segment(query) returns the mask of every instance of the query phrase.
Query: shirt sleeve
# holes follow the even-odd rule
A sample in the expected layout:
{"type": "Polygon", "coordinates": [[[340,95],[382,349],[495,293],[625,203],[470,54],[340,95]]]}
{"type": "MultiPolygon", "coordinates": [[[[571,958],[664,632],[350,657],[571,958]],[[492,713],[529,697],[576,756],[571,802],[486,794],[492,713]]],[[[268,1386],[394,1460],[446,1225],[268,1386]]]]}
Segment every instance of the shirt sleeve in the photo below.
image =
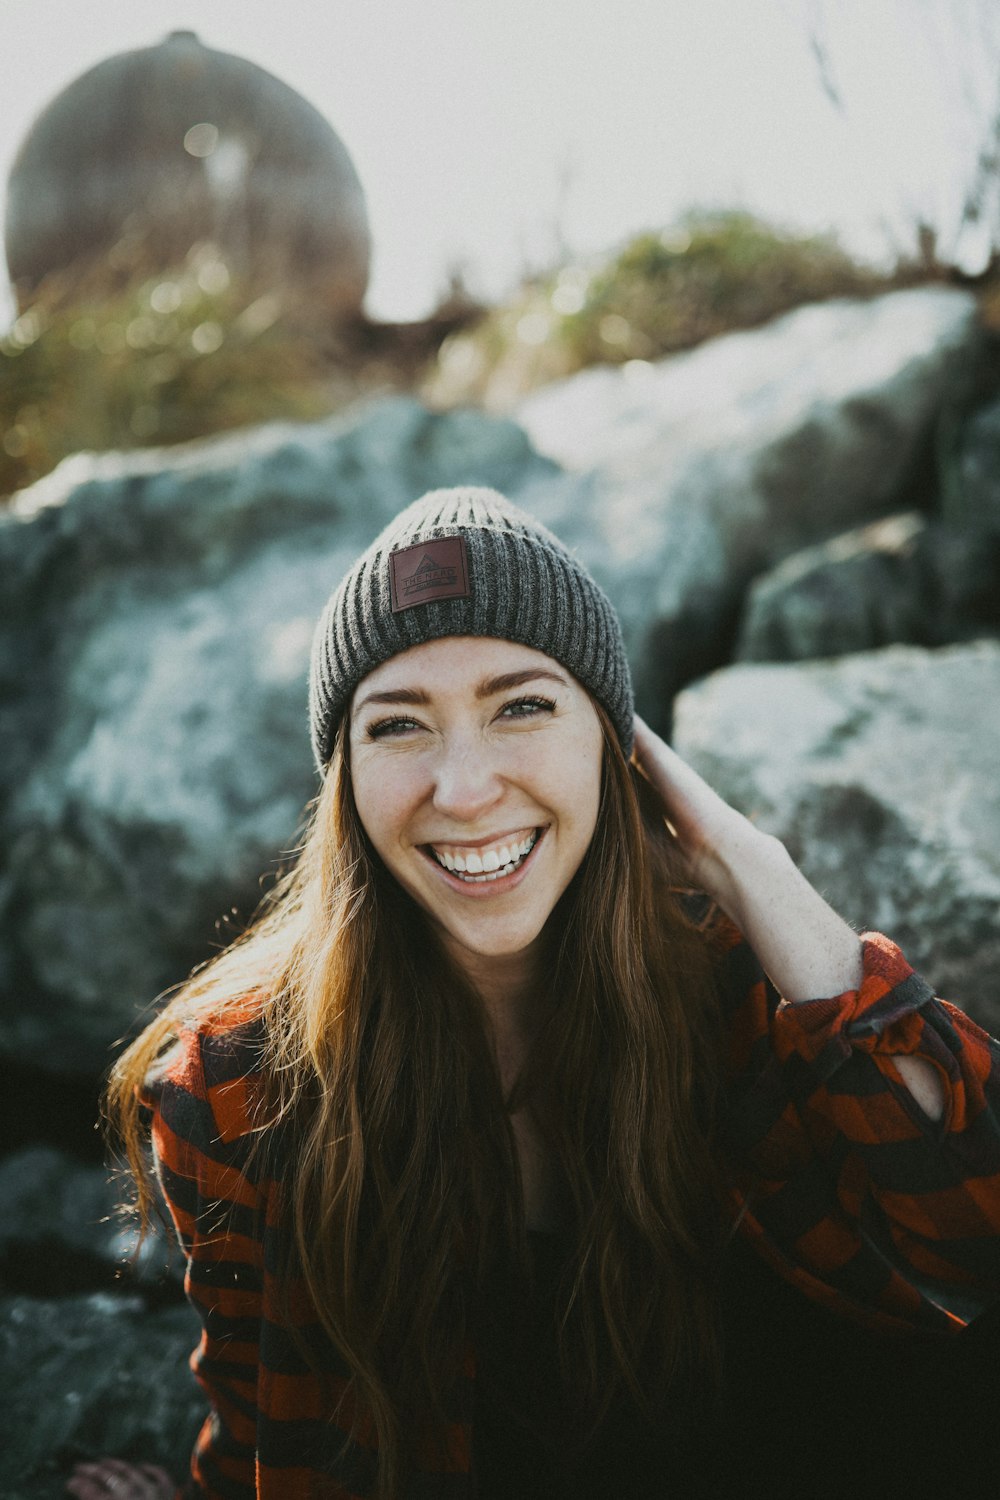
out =
{"type": "Polygon", "coordinates": [[[223,1500],[256,1497],[257,1372],[262,1297],[264,1201],[254,1179],[245,1123],[243,1080],[231,1047],[220,1038],[193,1032],[183,1036],[146,1100],[152,1111],[152,1140],[157,1173],[186,1261],[185,1290],[203,1325],[200,1341],[191,1358],[191,1368],[210,1400],[211,1411],[196,1441],[187,1495],[223,1500]]]}
{"type": "Polygon", "coordinates": [[[956,1007],[938,999],[888,938],[873,932],[863,934],[863,974],[860,987],[836,996],[787,1003],[775,992],[742,934],[725,918],[717,918],[712,929],[723,951],[723,1003],[727,1018],[729,1089],[725,1135],[736,1176],[744,1229],[762,1254],[819,1300],[911,1325],[959,1326],[1000,1296],[1000,1045],[956,1007]],[[904,1055],[922,1058],[936,1070],[946,1094],[943,1119],[933,1121],[919,1106],[895,1064],[904,1055]]]}

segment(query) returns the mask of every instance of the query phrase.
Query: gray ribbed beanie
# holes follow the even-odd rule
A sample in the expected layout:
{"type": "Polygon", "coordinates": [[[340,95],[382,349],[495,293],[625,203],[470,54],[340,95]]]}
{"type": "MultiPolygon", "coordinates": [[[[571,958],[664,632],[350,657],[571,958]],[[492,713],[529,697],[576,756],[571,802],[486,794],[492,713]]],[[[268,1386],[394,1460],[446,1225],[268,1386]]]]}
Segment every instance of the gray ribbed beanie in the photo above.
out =
{"type": "Polygon", "coordinates": [[[393,656],[432,639],[464,635],[506,639],[539,649],[565,666],[609,712],[626,757],[633,744],[633,694],[619,622],[608,597],[554,535],[492,489],[465,487],[432,491],[405,509],[387,526],[345,576],[327,604],[314,636],[310,681],[310,711],[313,748],[320,769],[329,761],[338,724],[356,687],[367,674],[393,656]]]}

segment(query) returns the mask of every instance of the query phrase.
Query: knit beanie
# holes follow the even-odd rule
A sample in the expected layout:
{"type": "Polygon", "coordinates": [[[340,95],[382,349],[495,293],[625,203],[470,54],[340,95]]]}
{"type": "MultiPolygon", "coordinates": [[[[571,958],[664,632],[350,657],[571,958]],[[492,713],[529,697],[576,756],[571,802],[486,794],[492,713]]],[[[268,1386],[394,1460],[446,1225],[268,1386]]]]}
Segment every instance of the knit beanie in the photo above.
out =
{"type": "Polygon", "coordinates": [[[609,599],[588,572],[547,529],[490,488],[462,487],[432,491],[403,510],[382,532],[348,572],[327,603],[314,636],[310,678],[310,711],[313,751],[321,771],[329,761],[338,724],[358,683],[380,664],[414,646],[442,637],[471,636],[505,639],[538,649],[565,666],[608,712],[626,757],[633,744],[633,693],[619,622],[609,599]]]}

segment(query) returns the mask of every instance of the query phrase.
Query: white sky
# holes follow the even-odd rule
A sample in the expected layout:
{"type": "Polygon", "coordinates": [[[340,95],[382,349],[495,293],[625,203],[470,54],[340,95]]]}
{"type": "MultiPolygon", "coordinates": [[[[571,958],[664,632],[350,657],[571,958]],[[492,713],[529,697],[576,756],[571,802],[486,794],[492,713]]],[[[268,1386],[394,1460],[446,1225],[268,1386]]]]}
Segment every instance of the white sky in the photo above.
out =
{"type": "MultiPolygon", "coordinates": [[[[560,241],[580,253],[612,246],[640,228],[663,226],[690,204],[742,205],[801,228],[838,228],[850,245],[873,254],[886,244],[885,226],[910,245],[909,227],[922,215],[951,235],[981,120],[999,92],[1000,50],[983,47],[979,29],[987,0],[619,0],[591,6],[584,0],[151,0],[0,0],[0,181],[31,122],[52,96],[90,65],[115,52],[156,43],[176,27],[194,29],[205,44],[247,56],[288,81],[327,116],[351,153],[366,191],[376,253],[367,307],[374,316],[408,318],[429,311],[453,264],[462,263],[475,290],[497,296],[514,282],[523,266],[545,264],[560,241]],[[808,18],[819,15],[844,111],[829,102],[809,42],[808,18]]],[[[981,249],[969,239],[959,252],[973,266],[981,249]]]]}

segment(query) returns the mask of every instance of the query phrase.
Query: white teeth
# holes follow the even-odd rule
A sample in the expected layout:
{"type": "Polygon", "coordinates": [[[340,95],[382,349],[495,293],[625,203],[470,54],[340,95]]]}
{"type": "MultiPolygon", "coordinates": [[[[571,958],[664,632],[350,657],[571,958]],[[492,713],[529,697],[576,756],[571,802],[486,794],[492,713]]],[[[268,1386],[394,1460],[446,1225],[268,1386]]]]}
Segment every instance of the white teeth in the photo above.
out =
{"type": "Polygon", "coordinates": [[[432,851],[440,864],[469,883],[482,883],[496,880],[514,872],[533,848],[538,838],[538,833],[532,833],[522,842],[487,850],[483,855],[471,850],[465,855],[440,852],[431,846],[432,851]]]}

